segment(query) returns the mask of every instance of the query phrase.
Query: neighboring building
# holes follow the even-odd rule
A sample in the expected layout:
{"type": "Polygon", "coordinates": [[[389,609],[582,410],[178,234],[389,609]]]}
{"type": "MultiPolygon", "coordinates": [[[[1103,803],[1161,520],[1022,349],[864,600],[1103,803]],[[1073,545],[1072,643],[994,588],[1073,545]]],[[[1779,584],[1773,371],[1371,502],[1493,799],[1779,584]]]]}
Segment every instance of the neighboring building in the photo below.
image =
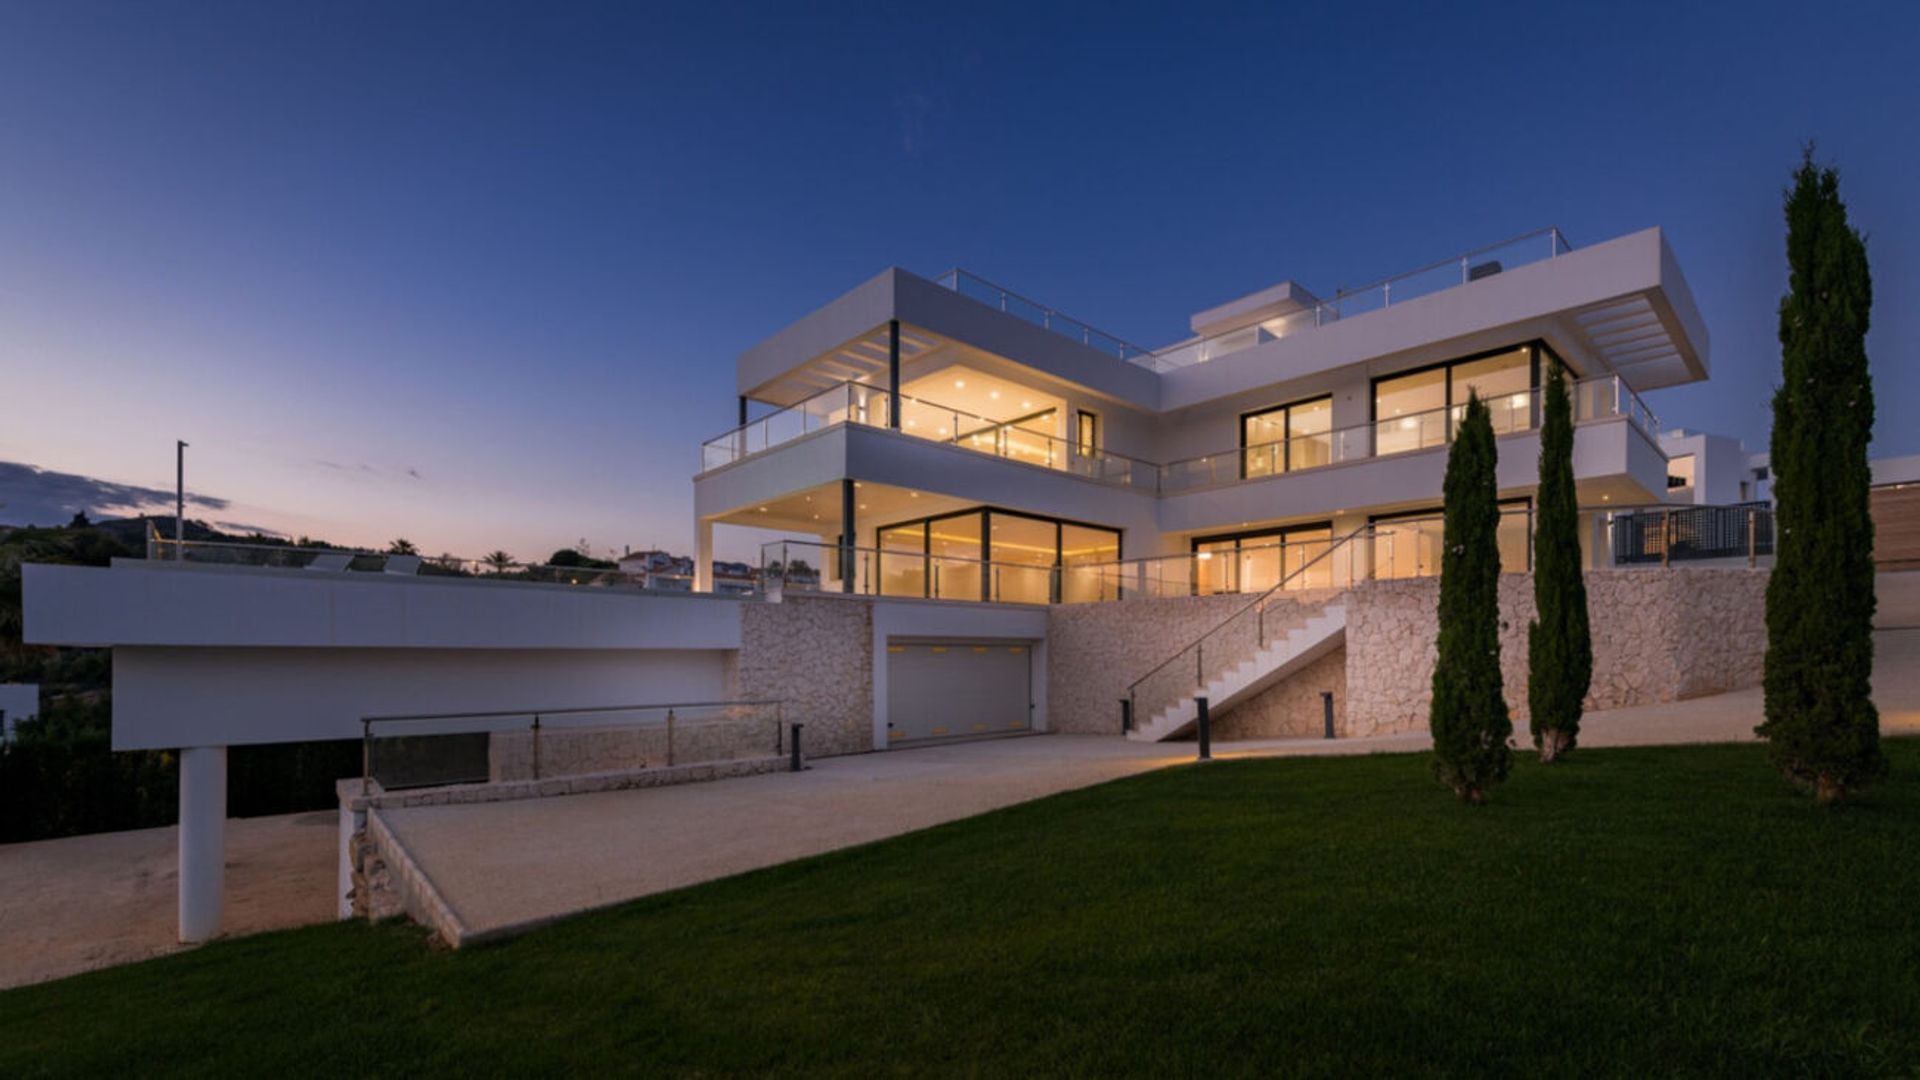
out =
{"type": "MultiPolygon", "coordinates": [[[[1489,402],[1500,441],[1499,494],[1509,514],[1501,545],[1509,569],[1527,569],[1543,366],[1558,357],[1576,377],[1576,473],[1583,506],[1662,504],[1670,498],[1668,462],[1640,393],[1708,377],[1707,335],[1674,256],[1657,228],[1574,251],[1553,229],[1323,300],[1289,281],[1193,315],[1192,337],[1158,350],[1141,349],[959,270],[936,281],[890,269],[795,323],[737,359],[741,426],[706,442],[695,486],[698,564],[710,562],[716,525],[777,529],[810,538],[814,546],[770,549],[766,563],[804,556],[825,572],[824,588],[884,595],[1046,603],[1095,599],[1123,584],[1101,568],[1148,556],[1179,556],[1166,569],[1201,592],[1264,590],[1352,531],[1374,525],[1375,557],[1417,574],[1433,561],[1447,443],[1470,389],[1489,402]],[[777,410],[749,422],[749,403],[777,410]]],[[[1301,575],[1301,585],[1339,584],[1331,567],[1301,575]]]]}
{"type": "Polygon", "coordinates": [[[1750,453],[1738,438],[1702,432],[1674,429],[1661,433],[1659,442],[1668,459],[1666,502],[1722,506],[1769,501],[1765,454],[1750,453]]]}
{"type": "Polygon", "coordinates": [[[1881,570],[1920,570],[1920,455],[1876,459],[1872,463],[1871,509],[1875,527],[1875,556],[1881,570]]]}
{"type": "Polygon", "coordinates": [[[657,549],[626,554],[616,563],[620,572],[639,579],[643,587],[663,591],[691,591],[696,574],[693,560],[685,556],[677,556],[657,549]]]}
{"type": "Polygon", "coordinates": [[[0,742],[11,741],[18,723],[37,718],[39,711],[39,686],[35,684],[10,684],[0,684],[0,742]]]}

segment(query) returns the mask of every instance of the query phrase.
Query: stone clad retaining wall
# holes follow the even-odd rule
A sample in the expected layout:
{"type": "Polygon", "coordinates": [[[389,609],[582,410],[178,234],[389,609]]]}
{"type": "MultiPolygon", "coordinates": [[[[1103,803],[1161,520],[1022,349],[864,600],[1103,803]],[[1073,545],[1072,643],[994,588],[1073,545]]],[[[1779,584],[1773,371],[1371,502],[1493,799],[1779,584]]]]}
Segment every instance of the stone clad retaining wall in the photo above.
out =
{"type": "Polygon", "coordinates": [[[778,603],[741,604],[742,642],[737,664],[738,696],[747,700],[780,700],[786,723],[804,723],[803,748],[810,757],[863,752],[873,748],[873,603],[862,599],[788,594],[778,603]]]}
{"type": "MultiPolygon", "coordinates": [[[[1596,669],[1586,707],[1596,710],[1702,696],[1759,684],[1765,639],[1764,606],[1766,571],[1686,568],[1587,572],[1596,669]]],[[[1343,737],[1425,730],[1437,632],[1438,580],[1424,578],[1367,582],[1348,593],[1346,644],[1280,683],[1214,718],[1217,738],[1317,737],[1323,732],[1322,689],[1335,692],[1336,732],[1343,737]]],[[[1060,606],[1049,613],[1049,704],[1053,731],[1118,734],[1120,700],[1129,684],[1248,602],[1241,595],[1060,606]]],[[[1526,725],[1526,640],[1533,609],[1531,575],[1503,575],[1500,586],[1504,691],[1523,739],[1526,725]]],[[[1302,594],[1291,611],[1277,608],[1272,617],[1284,623],[1318,609],[1326,594],[1302,594]]]]}
{"type": "MultiPolygon", "coordinates": [[[[1246,595],[1223,595],[1063,605],[1050,609],[1048,619],[1048,698],[1050,729],[1059,733],[1120,734],[1119,700],[1126,696],[1129,685],[1250,602],[1246,595]]],[[[1269,609],[1270,626],[1304,620],[1331,594],[1313,593],[1298,601],[1288,597],[1269,609]]]]}
{"type": "MultiPolygon", "coordinates": [[[[1591,571],[1586,574],[1594,649],[1594,675],[1585,708],[1598,710],[1702,696],[1759,684],[1765,644],[1764,594],[1768,573],[1745,569],[1691,569],[1591,571]]],[[[1356,589],[1348,601],[1348,700],[1341,734],[1359,736],[1424,730],[1436,653],[1438,580],[1426,578],[1369,582],[1356,589]]],[[[1506,699],[1523,742],[1528,717],[1526,683],[1528,626],[1534,614],[1531,575],[1503,575],[1500,583],[1501,657],[1506,699]]]]}
{"type": "Polygon", "coordinates": [[[1334,694],[1335,730],[1339,734],[1345,730],[1346,701],[1348,696],[1346,650],[1340,646],[1298,672],[1212,719],[1214,736],[1222,740],[1323,737],[1324,733],[1324,704],[1320,693],[1330,691],[1334,694]]]}

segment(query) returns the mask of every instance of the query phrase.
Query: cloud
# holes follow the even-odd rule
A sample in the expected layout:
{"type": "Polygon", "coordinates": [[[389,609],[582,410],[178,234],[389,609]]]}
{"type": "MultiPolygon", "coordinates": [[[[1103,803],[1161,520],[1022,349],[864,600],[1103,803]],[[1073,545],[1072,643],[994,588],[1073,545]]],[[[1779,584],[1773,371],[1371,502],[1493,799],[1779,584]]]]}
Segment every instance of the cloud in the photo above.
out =
{"type": "Polygon", "coordinates": [[[417,468],[412,466],[389,467],[363,462],[347,464],[324,459],[312,459],[312,465],[334,472],[369,478],[392,478],[396,479],[425,480],[417,468]]]}
{"type": "Polygon", "coordinates": [[[255,524],[223,520],[218,520],[213,523],[220,530],[230,533],[276,537],[284,539],[290,539],[290,535],[282,531],[255,524]]]}
{"type": "MultiPolygon", "coordinates": [[[[82,475],[45,470],[25,463],[0,461],[0,522],[17,525],[64,525],[77,512],[84,511],[93,517],[133,516],[150,511],[168,511],[174,507],[174,491],[108,481],[82,475]]],[[[190,506],[215,511],[227,510],[230,500],[188,492],[185,500],[190,506]]]]}

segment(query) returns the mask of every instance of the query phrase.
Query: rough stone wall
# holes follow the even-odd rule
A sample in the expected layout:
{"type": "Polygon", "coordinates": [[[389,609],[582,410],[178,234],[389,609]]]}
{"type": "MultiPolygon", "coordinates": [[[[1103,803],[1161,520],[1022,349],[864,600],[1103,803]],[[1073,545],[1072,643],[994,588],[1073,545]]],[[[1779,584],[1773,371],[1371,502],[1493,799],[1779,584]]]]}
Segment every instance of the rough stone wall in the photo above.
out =
{"type": "MultiPolygon", "coordinates": [[[[1130,600],[1120,602],[1059,605],[1048,610],[1048,701],[1050,730],[1069,733],[1119,734],[1119,700],[1126,695],[1129,685],[1249,603],[1250,596],[1233,594],[1213,596],[1130,600]]],[[[1332,593],[1316,592],[1285,597],[1269,608],[1269,628],[1279,630],[1314,613],[1332,593]]],[[[1243,659],[1249,642],[1231,642],[1216,654],[1223,660],[1237,652],[1243,659]]]]}
{"type": "MultiPolygon", "coordinates": [[[[1588,572],[1586,576],[1594,647],[1594,675],[1585,708],[1595,710],[1669,701],[1758,685],[1765,640],[1764,603],[1765,571],[1687,569],[1588,572]]],[[[1438,586],[1436,578],[1368,582],[1355,590],[1347,608],[1348,705],[1343,734],[1364,736],[1425,729],[1436,653],[1438,586]]],[[[1534,614],[1531,575],[1503,575],[1500,584],[1501,656],[1505,696],[1518,733],[1524,734],[1528,717],[1526,691],[1528,626],[1534,614]]]]}
{"type": "Polygon", "coordinates": [[[1339,646],[1308,666],[1212,720],[1214,737],[1222,740],[1323,737],[1324,733],[1324,707],[1320,693],[1330,691],[1334,694],[1335,734],[1344,734],[1347,690],[1346,649],[1339,646]]]}
{"type": "Polygon", "coordinates": [[[778,603],[742,604],[742,644],[736,669],[740,696],[748,700],[782,700],[785,723],[805,723],[803,745],[809,757],[861,752],[872,749],[873,699],[872,603],[855,600],[788,594],[778,603]]]}

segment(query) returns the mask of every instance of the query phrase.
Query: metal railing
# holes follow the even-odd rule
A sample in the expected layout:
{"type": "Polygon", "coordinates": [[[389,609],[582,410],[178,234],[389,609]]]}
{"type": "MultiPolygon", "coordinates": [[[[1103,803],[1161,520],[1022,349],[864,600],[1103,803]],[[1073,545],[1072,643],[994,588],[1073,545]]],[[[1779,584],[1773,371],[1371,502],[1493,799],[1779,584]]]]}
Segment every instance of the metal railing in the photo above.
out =
{"type": "MultiPolygon", "coordinates": [[[[1369,422],[1175,461],[1160,467],[1159,492],[1170,493],[1306,470],[1341,463],[1449,445],[1464,413],[1464,404],[1373,420],[1369,422]]],[[[1659,420],[1617,374],[1581,380],[1569,387],[1576,424],[1624,416],[1652,438],[1659,436],[1659,420]]],[[[1540,421],[1540,388],[1490,396],[1487,401],[1496,436],[1537,429],[1540,421]]]]}
{"type": "MultiPolygon", "coordinates": [[[[1173,493],[1449,444],[1465,405],[1438,408],[1159,464],[1102,449],[1090,450],[1021,420],[998,421],[917,398],[903,397],[902,433],[1065,472],[1103,483],[1156,493],[1173,493]]],[[[824,390],[800,402],[703,443],[703,469],[716,468],[841,422],[887,428],[893,399],[889,391],[850,381],[824,390]]],[[[1606,375],[1578,381],[1569,388],[1577,424],[1624,416],[1652,438],[1659,436],[1659,419],[1618,375],[1606,375]]],[[[1489,398],[1496,435],[1531,430],[1539,426],[1539,388],[1489,398]]]]}
{"type": "Polygon", "coordinates": [[[1144,722],[1206,684],[1211,677],[1248,658],[1290,629],[1284,612],[1274,611],[1281,602],[1292,603],[1297,581],[1312,573],[1323,574],[1330,581],[1345,582],[1327,587],[1343,588],[1371,574],[1371,551],[1360,557],[1363,546],[1355,541],[1372,536],[1374,526],[1363,526],[1327,543],[1323,549],[1283,575],[1278,581],[1130,684],[1127,691],[1128,713],[1136,723],[1144,722]]]}
{"type": "Polygon", "coordinates": [[[725,701],[369,716],[363,718],[363,796],[377,785],[383,790],[536,780],[780,755],[786,751],[781,701],[725,701]]]}
{"type": "MultiPolygon", "coordinates": [[[[1276,587],[1297,591],[1347,588],[1359,581],[1430,576],[1438,572],[1443,516],[1435,514],[1370,522],[1364,532],[1337,538],[1291,539],[1218,551],[1204,550],[1094,564],[1081,569],[1098,583],[1098,600],[1137,600],[1234,594],[1259,594],[1276,587]],[[1341,544],[1350,547],[1350,557],[1327,561],[1320,557],[1341,544]]],[[[1503,572],[1524,572],[1530,567],[1532,534],[1536,511],[1529,507],[1502,507],[1498,532],[1503,572]]]]}
{"type": "MultiPolygon", "coordinates": [[[[499,562],[446,555],[436,556],[330,547],[305,547],[283,544],[213,541],[173,541],[150,531],[147,544],[147,560],[207,565],[298,569],[331,572],[460,579],[493,583],[527,583],[628,589],[655,592],[686,592],[691,586],[691,579],[681,574],[657,571],[627,572],[614,568],[499,562]]],[[[739,583],[734,592],[757,593],[757,583],[739,583]]]]}
{"type": "MultiPolygon", "coordinates": [[[[904,434],[1046,468],[1064,471],[1108,485],[1155,490],[1159,466],[1099,448],[1088,448],[1037,426],[1032,419],[997,420],[904,394],[900,398],[900,431],[904,434]]],[[[845,382],[703,443],[703,471],[711,470],[837,424],[850,423],[879,428],[890,427],[893,393],[860,382],[845,382]]]]}
{"type": "Polygon", "coordinates": [[[934,279],[936,284],[1122,360],[1153,367],[1153,352],[1095,328],[965,270],[955,268],[934,279]]]}
{"type": "Polygon", "coordinates": [[[918,550],[881,549],[801,540],[776,540],[762,545],[761,575],[768,590],[987,602],[1041,604],[1099,601],[1101,563],[1058,565],[942,554],[918,550]]]}
{"type": "Polygon", "coordinates": [[[1207,361],[1289,335],[1477,281],[1527,264],[1547,260],[1574,250],[1556,226],[1533,231],[1357,287],[1339,289],[1333,297],[1267,323],[1193,339],[1156,351],[1145,365],[1157,371],[1172,370],[1207,361]]]}
{"type": "Polygon", "coordinates": [[[1594,511],[1596,562],[1617,568],[1669,567],[1676,563],[1756,567],[1772,564],[1775,548],[1774,508],[1769,503],[1730,505],[1651,504],[1627,507],[1606,507],[1594,511]]]}

